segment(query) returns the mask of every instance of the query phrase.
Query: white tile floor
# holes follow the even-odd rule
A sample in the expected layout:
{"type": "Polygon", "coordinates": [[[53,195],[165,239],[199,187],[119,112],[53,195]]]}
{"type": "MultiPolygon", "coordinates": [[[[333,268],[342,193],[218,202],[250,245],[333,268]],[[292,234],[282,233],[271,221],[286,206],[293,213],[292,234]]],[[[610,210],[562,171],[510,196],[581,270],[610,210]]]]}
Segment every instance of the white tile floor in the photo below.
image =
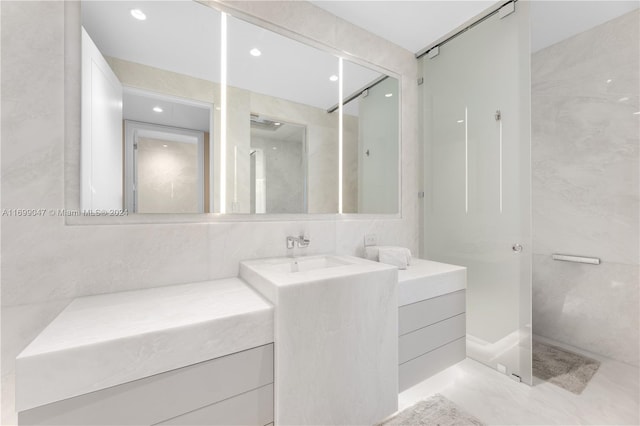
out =
{"type": "Polygon", "coordinates": [[[402,410],[436,393],[440,393],[488,425],[640,425],[640,384],[638,368],[542,338],[537,339],[563,347],[601,361],[601,366],[581,395],[576,395],[552,384],[535,379],[533,386],[517,383],[506,376],[469,358],[401,393],[399,397],[399,409],[402,410]]]}

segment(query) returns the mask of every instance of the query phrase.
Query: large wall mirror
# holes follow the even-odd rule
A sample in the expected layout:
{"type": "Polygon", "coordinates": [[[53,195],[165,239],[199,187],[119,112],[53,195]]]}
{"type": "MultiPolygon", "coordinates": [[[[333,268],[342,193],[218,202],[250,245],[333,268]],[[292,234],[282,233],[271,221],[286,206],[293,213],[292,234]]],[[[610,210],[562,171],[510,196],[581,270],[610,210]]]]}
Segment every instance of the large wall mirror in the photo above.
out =
{"type": "Polygon", "coordinates": [[[193,1],[81,1],[82,42],[81,209],[126,209],[130,213],[192,213],[265,214],[348,213],[391,214],[399,213],[399,84],[396,78],[300,42],[193,1]]]}

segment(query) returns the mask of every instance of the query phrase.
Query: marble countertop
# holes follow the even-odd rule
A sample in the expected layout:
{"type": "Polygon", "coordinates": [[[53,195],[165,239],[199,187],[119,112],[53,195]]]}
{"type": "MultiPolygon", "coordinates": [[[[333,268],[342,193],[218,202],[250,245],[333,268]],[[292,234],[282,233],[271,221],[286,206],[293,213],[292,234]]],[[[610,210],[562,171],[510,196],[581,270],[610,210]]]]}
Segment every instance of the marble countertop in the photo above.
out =
{"type": "Polygon", "coordinates": [[[398,305],[401,306],[436,297],[449,293],[461,290],[466,289],[466,268],[461,266],[414,258],[410,266],[405,270],[398,270],[398,305]]]}
{"type": "Polygon", "coordinates": [[[138,379],[273,342],[273,307],[239,278],[219,280],[78,298],[71,302],[16,359],[16,409],[20,411],[138,379]]]}

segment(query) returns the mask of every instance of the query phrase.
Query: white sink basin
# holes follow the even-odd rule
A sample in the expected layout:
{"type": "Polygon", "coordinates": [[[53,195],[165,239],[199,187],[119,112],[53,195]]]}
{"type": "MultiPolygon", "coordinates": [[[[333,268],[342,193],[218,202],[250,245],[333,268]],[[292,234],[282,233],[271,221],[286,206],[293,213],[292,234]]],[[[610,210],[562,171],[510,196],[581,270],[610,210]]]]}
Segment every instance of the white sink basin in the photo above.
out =
{"type": "Polygon", "coordinates": [[[329,280],[350,275],[356,275],[378,269],[381,264],[356,257],[331,255],[317,255],[292,258],[272,258],[244,261],[240,265],[240,277],[273,303],[276,304],[279,289],[289,286],[305,284],[329,280]]]}
{"type": "Polygon", "coordinates": [[[319,269],[323,269],[349,265],[353,263],[335,256],[312,256],[308,257],[304,257],[285,259],[276,259],[264,261],[264,267],[277,272],[290,273],[305,272],[319,269]]]}

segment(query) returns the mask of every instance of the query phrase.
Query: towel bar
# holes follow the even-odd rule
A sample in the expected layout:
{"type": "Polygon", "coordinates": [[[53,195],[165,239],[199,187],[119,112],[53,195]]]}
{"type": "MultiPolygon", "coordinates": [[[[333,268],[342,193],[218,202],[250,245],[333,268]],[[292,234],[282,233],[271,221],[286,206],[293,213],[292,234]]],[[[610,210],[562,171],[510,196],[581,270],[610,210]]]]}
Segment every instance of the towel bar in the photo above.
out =
{"type": "Polygon", "coordinates": [[[591,264],[598,265],[600,264],[600,258],[590,257],[578,256],[559,254],[552,254],[552,259],[555,260],[571,262],[591,264]]]}

